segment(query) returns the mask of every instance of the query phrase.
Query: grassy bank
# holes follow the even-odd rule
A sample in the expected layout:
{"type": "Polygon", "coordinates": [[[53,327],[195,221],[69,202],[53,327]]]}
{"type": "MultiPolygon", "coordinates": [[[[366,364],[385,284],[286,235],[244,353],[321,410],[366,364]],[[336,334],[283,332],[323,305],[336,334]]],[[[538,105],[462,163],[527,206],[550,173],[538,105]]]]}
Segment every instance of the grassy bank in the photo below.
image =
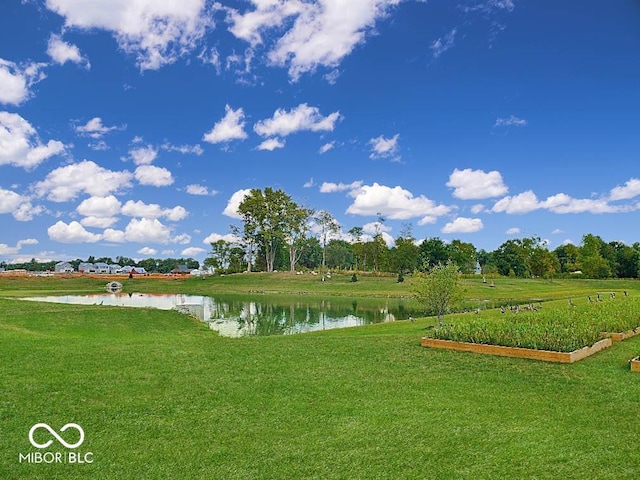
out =
{"type": "MultiPolygon", "coordinates": [[[[174,312],[29,303],[0,299],[0,370],[2,381],[0,419],[3,441],[0,445],[0,478],[172,478],[225,478],[229,479],[332,478],[436,478],[636,478],[640,463],[636,446],[640,422],[640,377],[628,371],[627,361],[640,350],[640,340],[634,338],[575,365],[562,365],[427,349],[418,346],[426,321],[400,322],[296,336],[234,339],[221,338],[191,319],[174,312]],[[18,454],[36,450],[28,442],[29,427],[42,421],[57,429],[69,422],[81,424],[87,436],[80,450],[93,452],[92,465],[19,464],[18,454]]],[[[61,446],[52,445],[50,451],[64,451],[61,446]]]]}

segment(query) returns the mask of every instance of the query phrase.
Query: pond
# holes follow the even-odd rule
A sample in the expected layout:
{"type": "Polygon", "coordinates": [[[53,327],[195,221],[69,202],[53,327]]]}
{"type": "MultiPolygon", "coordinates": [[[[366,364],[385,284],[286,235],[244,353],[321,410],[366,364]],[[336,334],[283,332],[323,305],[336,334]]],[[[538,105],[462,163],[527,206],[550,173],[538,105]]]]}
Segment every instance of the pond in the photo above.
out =
{"type": "Polygon", "coordinates": [[[333,298],[329,300],[306,297],[298,298],[256,295],[250,296],[236,295],[205,296],[181,294],[117,293],[81,295],[68,295],[22,298],[25,300],[72,304],[154,308],[166,310],[173,309],[191,315],[208,324],[210,328],[217,331],[220,335],[230,337],[276,335],[291,334],[403,320],[420,314],[407,306],[408,302],[398,299],[353,299],[333,298]]]}

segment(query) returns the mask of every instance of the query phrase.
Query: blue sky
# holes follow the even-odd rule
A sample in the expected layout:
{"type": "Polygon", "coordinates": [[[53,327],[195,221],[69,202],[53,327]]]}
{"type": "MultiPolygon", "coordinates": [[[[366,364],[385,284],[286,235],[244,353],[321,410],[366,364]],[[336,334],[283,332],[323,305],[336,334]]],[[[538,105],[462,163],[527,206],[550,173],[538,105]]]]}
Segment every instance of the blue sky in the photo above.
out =
{"type": "Polygon", "coordinates": [[[10,262],[126,255],[134,258],[190,256],[203,261],[213,239],[228,238],[230,224],[238,223],[234,210],[248,188],[281,187],[298,203],[332,212],[345,233],[355,225],[373,233],[379,212],[386,218],[383,229],[389,243],[410,223],[417,239],[436,237],[468,241],[490,251],[508,239],[539,235],[553,248],[566,242],[579,243],[586,232],[628,243],[639,241],[640,177],[640,1],[541,2],[530,0],[419,1],[401,0],[262,0],[214,2],[203,0],[5,0],[0,7],[0,259],[10,262]]]}

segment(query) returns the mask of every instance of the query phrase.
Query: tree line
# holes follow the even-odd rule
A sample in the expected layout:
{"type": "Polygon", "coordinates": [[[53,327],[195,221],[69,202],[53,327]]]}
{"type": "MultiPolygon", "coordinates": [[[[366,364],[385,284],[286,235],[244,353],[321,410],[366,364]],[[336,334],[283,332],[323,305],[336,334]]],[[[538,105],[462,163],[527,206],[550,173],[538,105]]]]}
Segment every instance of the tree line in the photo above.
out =
{"type": "Polygon", "coordinates": [[[384,240],[382,232],[385,219],[379,214],[376,231],[371,235],[365,235],[362,227],[353,227],[339,238],[340,226],[330,213],[300,206],[285,192],[268,187],[263,190],[253,188],[238,207],[242,225],[230,226],[236,241],[219,240],[211,244],[212,249],[205,263],[216,268],[220,272],[233,273],[245,271],[322,270],[326,269],[371,272],[391,272],[400,276],[417,271],[428,271],[438,264],[454,263],[465,274],[475,273],[492,274],[525,278],[579,275],[591,278],[638,278],[640,271],[640,241],[630,246],[617,241],[607,242],[598,236],[589,233],[583,236],[581,245],[565,244],[552,249],[538,236],[507,240],[495,250],[489,252],[457,239],[448,242],[438,237],[428,238],[418,243],[412,234],[411,225],[405,225],[391,248],[384,240]]]}
{"type": "MultiPolygon", "coordinates": [[[[151,273],[169,273],[179,265],[185,265],[190,269],[197,269],[200,265],[198,261],[191,258],[149,258],[137,261],[131,258],[123,256],[118,256],[113,259],[110,257],[98,257],[90,256],[85,260],[78,258],[68,261],[77,272],[80,263],[105,263],[109,265],[114,265],[140,267],[151,273]]],[[[0,267],[7,270],[14,269],[23,269],[28,271],[37,272],[54,271],[58,261],[39,262],[34,257],[28,262],[7,264],[6,262],[1,262],[0,267]]]]}

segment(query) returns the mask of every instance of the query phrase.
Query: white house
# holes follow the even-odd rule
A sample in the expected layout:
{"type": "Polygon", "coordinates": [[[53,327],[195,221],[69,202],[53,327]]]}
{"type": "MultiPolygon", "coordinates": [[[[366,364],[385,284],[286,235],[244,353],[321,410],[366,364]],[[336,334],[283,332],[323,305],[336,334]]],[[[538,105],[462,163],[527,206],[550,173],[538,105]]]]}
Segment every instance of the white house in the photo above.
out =
{"type": "Polygon", "coordinates": [[[63,261],[64,262],[59,262],[55,265],[54,270],[57,273],[69,273],[74,272],[74,268],[73,267],[69,262],[63,261]]]}

